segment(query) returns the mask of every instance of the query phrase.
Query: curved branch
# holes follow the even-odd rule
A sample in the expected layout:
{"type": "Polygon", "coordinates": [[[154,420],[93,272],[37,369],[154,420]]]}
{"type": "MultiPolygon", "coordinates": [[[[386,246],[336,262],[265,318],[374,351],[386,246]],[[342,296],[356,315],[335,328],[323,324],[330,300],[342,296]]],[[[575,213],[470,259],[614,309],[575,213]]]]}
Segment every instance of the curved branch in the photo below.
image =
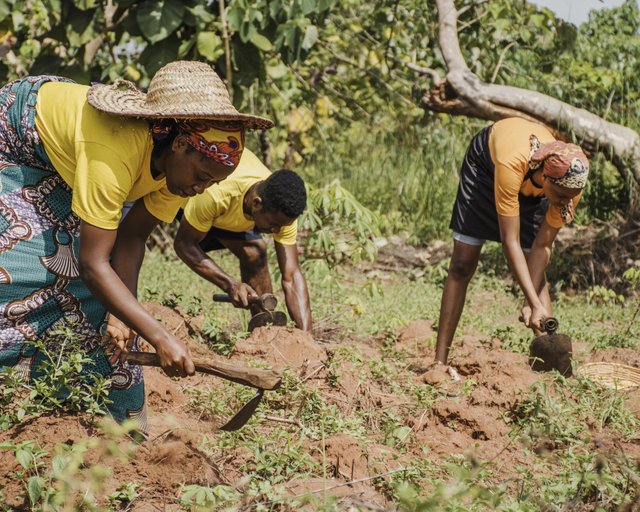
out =
{"type": "Polygon", "coordinates": [[[640,185],[640,136],[634,131],[624,126],[609,122],[593,113],[581,108],[574,107],[557,99],[535,91],[482,82],[468,67],[460,49],[457,30],[457,13],[453,0],[436,0],[439,19],[439,45],[448,71],[443,83],[435,84],[422,98],[421,105],[427,109],[493,120],[514,116],[522,117],[544,123],[556,133],[560,130],[562,138],[569,139],[566,134],[571,133],[587,149],[603,151],[624,177],[630,171],[640,185]]]}

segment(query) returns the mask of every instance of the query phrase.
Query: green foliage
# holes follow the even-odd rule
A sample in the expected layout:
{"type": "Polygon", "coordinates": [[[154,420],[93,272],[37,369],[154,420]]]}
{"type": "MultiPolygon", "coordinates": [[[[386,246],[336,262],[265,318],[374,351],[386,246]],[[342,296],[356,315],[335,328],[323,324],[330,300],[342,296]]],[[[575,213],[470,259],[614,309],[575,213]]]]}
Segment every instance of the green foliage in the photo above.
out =
{"type": "Polygon", "coordinates": [[[483,467],[474,458],[467,464],[453,463],[446,466],[451,479],[446,482],[438,482],[426,498],[418,488],[409,482],[399,482],[395,484],[394,492],[403,510],[415,512],[427,512],[445,510],[449,512],[464,512],[470,510],[499,510],[499,505],[503,504],[503,490],[499,487],[494,490],[485,486],[482,481],[485,476],[483,467]]]}
{"type": "Polygon", "coordinates": [[[111,504],[119,508],[125,508],[140,496],[141,487],[139,483],[127,482],[122,484],[112,493],[107,498],[111,504]]]}
{"type": "MultiPolygon", "coordinates": [[[[88,457],[89,453],[99,450],[104,460],[110,457],[118,457],[126,461],[131,454],[122,450],[117,443],[122,437],[136,427],[135,423],[129,422],[104,431],[104,437],[78,440],[71,444],[61,443],[55,446],[51,453],[39,448],[34,441],[26,441],[18,443],[4,442],[0,443],[0,450],[12,451],[21,469],[12,476],[24,484],[24,494],[30,510],[73,510],[96,511],[105,510],[100,504],[104,485],[111,474],[108,465],[89,462],[88,457]]],[[[112,503],[126,504],[134,500],[137,496],[138,487],[134,484],[125,484],[109,498],[112,503]]]]}
{"type": "Polygon", "coordinates": [[[492,337],[499,338],[502,342],[502,347],[507,350],[525,354],[529,354],[529,346],[532,340],[532,335],[531,331],[520,326],[511,324],[498,327],[493,332],[492,337]]]}
{"type": "Polygon", "coordinates": [[[233,510],[233,505],[237,502],[241,495],[237,490],[232,487],[224,485],[219,485],[212,487],[206,487],[195,485],[186,485],[181,488],[180,501],[181,505],[186,507],[193,512],[213,510],[233,510]]]}
{"type": "Polygon", "coordinates": [[[467,142],[474,132],[458,123],[444,121],[431,124],[426,128],[387,126],[372,130],[369,126],[357,124],[347,130],[345,142],[325,148],[319,144],[321,151],[311,157],[305,171],[312,181],[324,181],[336,178],[366,206],[377,213],[379,229],[387,235],[409,229],[411,236],[410,241],[419,243],[425,240],[445,235],[448,231],[452,205],[457,187],[457,177],[454,171],[459,167],[467,142]]]}
{"type": "Polygon", "coordinates": [[[60,410],[74,412],[85,411],[92,416],[104,414],[111,382],[95,369],[93,360],[81,344],[73,329],[73,325],[63,325],[52,332],[46,342],[42,341],[34,342],[32,349],[36,354],[38,365],[38,372],[34,377],[32,382],[25,382],[14,368],[2,374],[0,385],[0,428],[7,428],[13,424],[24,420],[26,416],[42,414],[60,410]]]}
{"type": "Polygon", "coordinates": [[[550,440],[556,449],[566,447],[588,435],[588,426],[595,423],[598,427],[615,426],[623,437],[630,439],[638,438],[640,422],[625,406],[624,397],[612,390],[595,384],[588,380],[566,380],[559,377],[548,390],[546,383],[536,384],[532,389],[531,397],[516,404],[511,414],[511,419],[533,440],[550,440]],[[580,391],[580,402],[576,401],[573,394],[580,391]]]}
{"type": "Polygon", "coordinates": [[[615,292],[615,290],[610,289],[600,285],[596,285],[591,288],[587,293],[587,299],[589,303],[593,302],[599,304],[624,304],[624,296],[615,292]]]}
{"type": "Polygon", "coordinates": [[[229,326],[225,324],[216,316],[210,315],[206,315],[200,329],[202,335],[206,344],[215,352],[221,355],[228,356],[234,351],[235,345],[238,339],[244,339],[249,333],[243,331],[236,333],[229,332],[229,326]]]}
{"type": "Polygon", "coordinates": [[[522,475],[523,486],[519,499],[540,504],[549,503],[595,503],[598,495],[609,504],[602,509],[612,509],[628,500],[628,478],[637,479],[637,471],[626,457],[622,458],[605,450],[594,451],[593,444],[598,445],[597,435],[593,440],[591,432],[605,427],[614,428],[624,440],[638,439],[640,420],[625,407],[624,398],[617,392],[595,384],[588,380],[565,380],[559,377],[549,389],[545,384],[534,385],[530,396],[516,405],[510,418],[514,423],[513,436],[521,436],[530,442],[535,452],[544,458],[543,463],[550,469],[554,461],[558,462],[556,481],[551,485],[540,485],[548,476],[539,476],[529,472],[522,475]]]}
{"type": "MultiPolygon", "coordinates": [[[[0,77],[11,78],[28,73],[64,74],[82,82],[126,77],[144,88],[159,67],[176,58],[206,60],[231,82],[236,107],[269,115],[276,120],[271,149],[273,161],[301,166],[317,190],[336,178],[359,202],[380,216],[376,228],[387,234],[409,229],[413,241],[420,242],[445,235],[456,185],[455,175],[470,136],[484,123],[457,121],[419,108],[420,97],[429,85],[405,64],[431,68],[443,75],[445,71],[437,41],[437,12],[434,4],[409,0],[382,0],[377,2],[321,0],[226,0],[226,33],[218,3],[205,0],[113,1],[108,3],[92,1],[16,0],[0,4],[0,42],[7,49],[0,77]],[[229,37],[229,55],[225,55],[225,35],[229,37]]],[[[460,44],[470,68],[486,81],[538,90],[632,128],[638,127],[638,61],[640,57],[639,14],[635,1],[627,0],[622,6],[598,11],[580,28],[557,19],[549,9],[538,8],[522,0],[458,1],[460,44]]],[[[593,173],[577,218],[582,223],[594,218],[609,219],[614,212],[631,205],[631,187],[601,155],[592,160],[593,173]]],[[[366,243],[364,253],[370,256],[372,247],[366,243]]]]}
{"type": "Polygon", "coordinates": [[[374,238],[379,232],[377,215],[360,204],[348,190],[341,186],[340,182],[336,180],[322,187],[309,187],[309,202],[307,208],[299,220],[299,224],[310,231],[305,241],[306,258],[321,258],[331,266],[347,260],[356,263],[365,258],[373,260],[377,252],[374,238]]]}
{"type": "Polygon", "coordinates": [[[626,270],[623,274],[623,279],[629,282],[630,286],[635,289],[639,287],[640,283],[640,267],[636,266],[635,267],[631,267],[626,270]]]}

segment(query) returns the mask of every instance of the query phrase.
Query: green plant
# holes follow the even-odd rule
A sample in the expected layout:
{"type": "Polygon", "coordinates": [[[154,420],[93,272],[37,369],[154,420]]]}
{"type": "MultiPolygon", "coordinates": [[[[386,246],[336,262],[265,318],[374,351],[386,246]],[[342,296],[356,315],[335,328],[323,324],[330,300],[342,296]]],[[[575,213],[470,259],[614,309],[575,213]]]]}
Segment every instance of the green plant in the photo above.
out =
{"type": "Polygon", "coordinates": [[[470,510],[502,510],[499,506],[504,504],[503,491],[500,487],[492,490],[482,483],[486,470],[485,466],[474,460],[474,463],[462,464],[449,464],[447,468],[450,478],[443,482],[437,482],[433,489],[429,492],[428,497],[424,497],[417,487],[406,481],[395,481],[393,487],[394,494],[403,510],[414,512],[427,512],[444,510],[454,512],[464,512],[470,510]]]}
{"type": "Polygon", "coordinates": [[[623,295],[616,293],[616,291],[600,285],[596,285],[587,291],[587,299],[589,303],[594,303],[607,305],[612,304],[618,304],[623,305],[625,300],[623,295]]]}
{"type": "Polygon", "coordinates": [[[219,485],[212,487],[207,487],[196,485],[185,485],[181,488],[180,497],[180,502],[182,506],[188,507],[191,511],[195,512],[199,511],[204,512],[210,510],[232,510],[234,505],[242,495],[237,490],[232,487],[224,485],[219,485]]]}
{"type": "Polygon", "coordinates": [[[24,419],[27,415],[37,415],[58,410],[87,412],[90,416],[103,415],[108,401],[108,395],[111,383],[109,379],[96,370],[94,361],[82,344],[72,324],[61,325],[49,334],[47,340],[33,342],[29,349],[37,364],[37,371],[30,381],[25,382],[24,377],[14,369],[8,369],[2,376],[0,387],[0,427],[5,428],[24,419]]]}
{"type": "Polygon", "coordinates": [[[306,257],[322,258],[331,266],[343,261],[350,261],[356,263],[365,258],[370,260],[374,259],[377,253],[377,249],[374,238],[379,233],[378,222],[378,216],[365,207],[345,188],[341,185],[339,180],[335,180],[328,184],[320,187],[309,186],[308,194],[309,200],[307,208],[299,220],[299,225],[303,226],[309,231],[305,241],[306,257]]]}
{"type": "Polygon", "coordinates": [[[227,326],[217,316],[207,315],[202,324],[200,330],[206,344],[215,352],[221,355],[228,356],[234,351],[236,340],[245,338],[248,334],[245,330],[238,333],[232,333],[227,326]]]}
{"type": "Polygon", "coordinates": [[[381,429],[384,437],[384,441],[387,446],[398,448],[402,447],[406,443],[407,443],[412,430],[409,426],[405,425],[403,419],[390,411],[384,411],[381,423],[381,429]]]}
{"type": "MultiPolygon", "coordinates": [[[[0,449],[13,451],[16,459],[22,469],[15,472],[14,477],[23,483],[25,490],[25,498],[30,510],[58,510],[63,512],[76,510],[95,511],[104,510],[99,504],[104,485],[111,473],[107,463],[96,464],[88,461],[86,456],[93,451],[99,451],[103,461],[113,456],[128,458],[129,454],[122,451],[114,439],[121,437],[135,427],[135,423],[129,422],[116,428],[105,438],[83,439],[71,444],[61,443],[56,445],[50,453],[38,447],[34,441],[26,441],[15,444],[8,442],[0,443],[0,449]]],[[[132,488],[127,495],[132,496],[132,488]]]]}
{"type": "Polygon", "coordinates": [[[122,484],[113,492],[107,497],[111,504],[121,509],[130,506],[140,495],[141,485],[133,482],[127,482],[122,484]]]}
{"type": "Polygon", "coordinates": [[[74,325],[64,325],[51,332],[46,341],[38,341],[33,344],[41,358],[37,375],[33,377],[33,386],[39,409],[43,412],[62,408],[73,411],[85,410],[92,415],[99,415],[104,414],[108,393],[111,383],[109,379],[96,370],[94,361],[81,343],[79,336],[75,334],[74,325]]]}
{"type": "Polygon", "coordinates": [[[496,327],[491,337],[500,339],[502,342],[502,348],[519,353],[528,353],[532,337],[531,331],[523,329],[521,326],[509,324],[509,325],[496,327]]]}
{"type": "Polygon", "coordinates": [[[272,485],[286,482],[293,478],[300,478],[311,474],[317,469],[318,465],[302,448],[297,442],[288,441],[283,444],[268,440],[254,446],[253,459],[246,465],[246,470],[258,480],[266,480],[272,485]]]}

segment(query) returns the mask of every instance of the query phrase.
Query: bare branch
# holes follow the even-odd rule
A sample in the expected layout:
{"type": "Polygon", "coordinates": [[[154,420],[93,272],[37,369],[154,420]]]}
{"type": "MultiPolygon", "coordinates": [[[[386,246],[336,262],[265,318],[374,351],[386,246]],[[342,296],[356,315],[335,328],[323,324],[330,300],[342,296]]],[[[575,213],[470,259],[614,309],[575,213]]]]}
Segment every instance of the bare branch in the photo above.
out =
{"type": "Polygon", "coordinates": [[[432,68],[423,67],[411,62],[407,62],[400,59],[394,56],[389,56],[392,60],[413,71],[422,75],[426,75],[430,76],[434,86],[438,86],[443,82],[443,78],[441,76],[438,71],[432,68]]]}
{"type": "Polygon", "coordinates": [[[499,71],[501,67],[507,52],[515,43],[515,41],[513,41],[508,44],[505,47],[502,51],[491,78],[489,82],[494,83],[497,77],[499,71]]]}
{"type": "MultiPolygon", "coordinates": [[[[572,133],[585,148],[603,151],[625,178],[631,171],[637,183],[640,183],[640,136],[634,131],[622,125],[611,123],[591,112],[572,106],[557,99],[535,91],[483,82],[468,68],[461,51],[456,27],[458,15],[453,0],[436,0],[439,19],[439,45],[448,70],[444,82],[436,84],[423,97],[421,103],[423,107],[431,110],[492,120],[515,116],[538,121],[548,126],[557,138],[570,139],[567,134],[572,133]]],[[[504,48],[492,77],[493,83],[508,51],[513,43],[504,48]]]]}

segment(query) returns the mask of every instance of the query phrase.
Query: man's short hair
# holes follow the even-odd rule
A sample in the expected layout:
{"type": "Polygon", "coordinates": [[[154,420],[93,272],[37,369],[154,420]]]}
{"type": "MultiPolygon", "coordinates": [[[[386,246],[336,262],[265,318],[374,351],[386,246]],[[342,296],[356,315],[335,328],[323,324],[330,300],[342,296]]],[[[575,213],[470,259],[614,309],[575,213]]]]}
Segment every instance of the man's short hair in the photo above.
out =
{"type": "Polygon", "coordinates": [[[281,169],[271,174],[263,183],[262,189],[260,194],[265,208],[273,211],[277,211],[281,212],[288,217],[294,219],[301,215],[306,206],[307,197],[305,185],[301,177],[293,171],[286,169],[281,169]]]}

